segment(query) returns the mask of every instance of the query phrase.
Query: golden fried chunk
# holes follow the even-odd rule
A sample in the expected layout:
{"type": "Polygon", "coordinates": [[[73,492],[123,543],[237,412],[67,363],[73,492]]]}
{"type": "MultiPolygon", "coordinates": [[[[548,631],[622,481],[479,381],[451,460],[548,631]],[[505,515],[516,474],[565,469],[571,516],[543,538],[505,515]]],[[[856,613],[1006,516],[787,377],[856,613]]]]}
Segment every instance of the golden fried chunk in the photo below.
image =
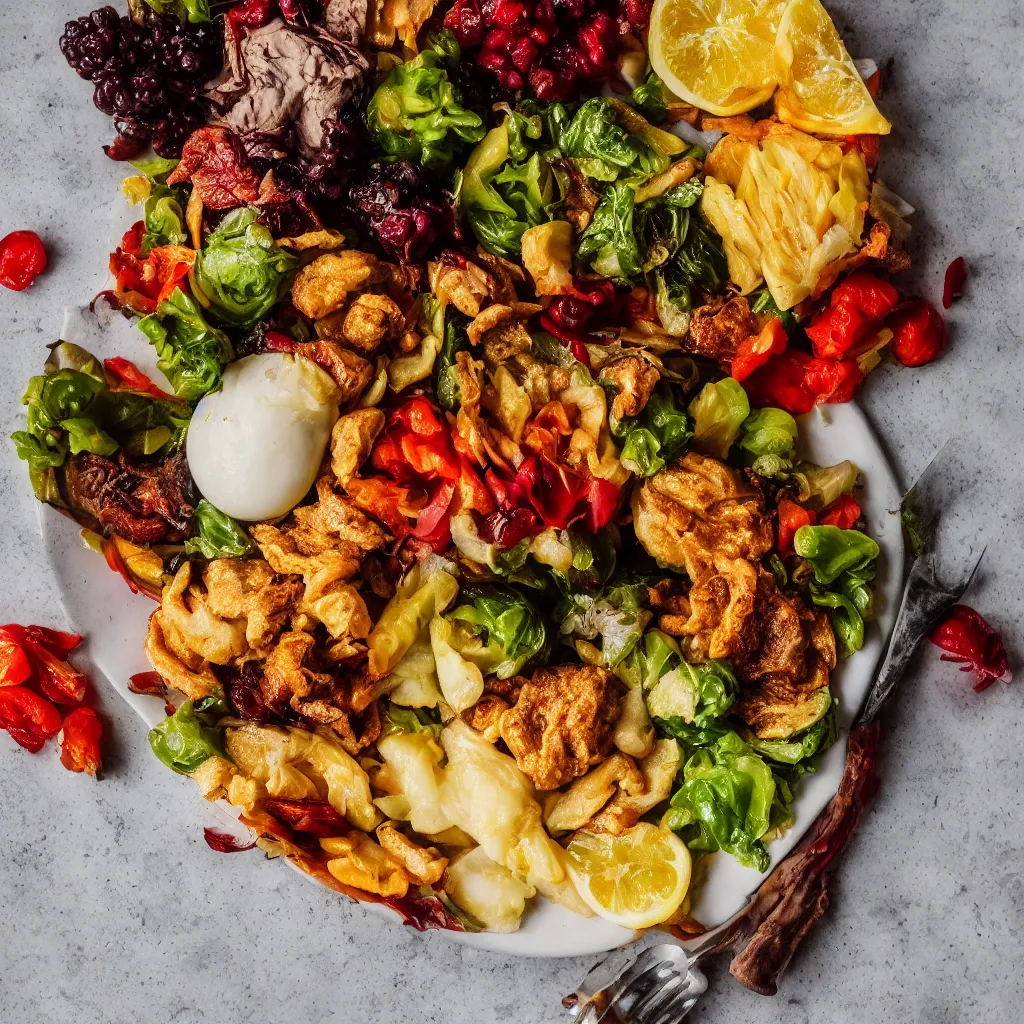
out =
{"type": "Polygon", "coordinates": [[[770,550],[773,542],[771,522],[764,512],[762,495],[720,460],[690,452],[675,465],[660,471],[633,492],[632,505],[636,536],[647,552],[664,563],[684,569],[694,582],[700,581],[714,571],[714,557],[757,559],[770,550]]]}
{"type": "Polygon", "coordinates": [[[740,342],[760,331],[760,323],[757,316],[751,312],[748,300],[743,297],[734,297],[723,304],[718,300],[694,310],[690,321],[689,338],[683,343],[686,349],[698,355],[713,359],[726,367],[730,365],[740,342]]]}
{"type": "Polygon", "coordinates": [[[370,3],[369,21],[367,27],[367,35],[374,46],[382,50],[391,49],[398,37],[406,49],[417,52],[417,35],[422,26],[430,17],[436,5],[436,0],[376,0],[376,3],[370,3]]]}
{"type": "Polygon", "coordinates": [[[622,753],[614,753],[573,783],[566,792],[557,794],[545,803],[544,823],[550,832],[574,831],[583,827],[621,790],[634,795],[642,793],[645,787],[643,776],[632,758],[622,753]]]}
{"type": "Polygon", "coordinates": [[[330,376],[340,390],[336,400],[339,405],[345,405],[357,398],[367,386],[374,375],[374,365],[360,356],[342,347],[337,342],[328,340],[320,340],[302,344],[298,351],[314,361],[330,376]]]}
{"type": "Polygon", "coordinates": [[[325,253],[299,271],[293,284],[291,296],[292,302],[301,313],[315,320],[330,314],[344,305],[350,292],[359,291],[384,280],[386,272],[374,255],[351,250],[339,252],[325,253]]]}
{"type": "Polygon", "coordinates": [[[607,755],[620,708],[621,683],[607,670],[593,666],[562,665],[540,669],[523,682],[515,705],[503,714],[500,722],[501,736],[523,772],[531,778],[539,790],[552,790],[586,773],[587,769],[607,755]]]}
{"type": "Polygon", "coordinates": [[[346,242],[344,234],[336,229],[320,228],[297,236],[281,238],[276,240],[278,246],[301,252],[312,249],[333,250],[343,247],[346,242]]]}
{"type": "Polygon", "coordinates": [[[498,695],[486,692],[473,707],[464,712],[462,717],[489,742],[496,743],[501,737],[500,724],[502,715],[509,709],[509,704],[498,695]]]}
{"type": "Polygon", "coordinates": [[[344,487],[356,474],[369,455],[377,436],[384,427],[385,415],[381,410],[373,408],[355,410],[340,417],[333,429],[331,439],[331,468],[339,483],[344,487]]]}
{"type": "Polygon", "coordinates": [[[590,822],[587,828],[597,832],[607,832],[617,835],[638,822],[640,818],[670,796],[678,772],[682,765],[682,754],[678,743],[673,739],[661,739],[656,742],[652,751],[638,765],[644,784],[635,791],[620,785],[616,794],[590,822]]]}
{"type": "Polygon", "coordinates": [[[326,865],[333,876],[343,883],[364,891],[387,897],[405,897],[412,879],[397,858],[388,852],[363,833],[353,832],[346,837],[320,839],[321,848],[332,857],[326,865]]]}
{"type": "Polygon", "coordinates": [[[523,269],[516,264],[500,256],[488,252],[478,244],[476,252],[476,257],[490,275],[489,292],[492,301],[506,305],[513,303],[518,299],[516,286],[525,283],[526,278],[523,269]]]}
{"type": "Polygon", "coordinates": [[[315,636],[308,632],[293,630],[282,635],[264,664],[261,687],[268,704],[273,707],[282,707],[292,702],[293,698],[303,699],[316,689],[329,688],[333,678],[327,673],[315,672],[310,668],[316,644],[315,636]]]}
{"type": "Polygon", "coordinates": [[[615,384],[619,390],[613,401],[611,411],[614,418],[620,420],[624,418],[638,416],[643,410],[660,378],[658,370],[647,360],[638,354],[624,356],[604,366],[601,371],[601,378],[615,384]]]}
{"type": "Polygon", "coordinates": [[[161,623],[159,608],[151,615],[145,643],[145,651],[153,668],[169,686],[193,700],[198,700],[219,691],[220,683],[207,661],[187,649],[178,652],[169,648],[161,623]]]}
{"type": "Polygon", "coordinates": [[[472,345],[480,344],[485,334],[503,324],[510,323],[516,323],[521,324],[534,314],[540,311],[543,307],[535,303],[517,302],[506,304],[494,303],[475,316],[474,320],[467,326],[467,337],[472,345]]]}
{"type": "Polygon", "coordinates": [[[396,829],[391,821],[382,823],[376,830],[376,835],[381,847],[401,863],[408,873],[421,883],[431,885],[441,880],[448,864],[448,859],[442,856],[436,848],[417,845],[396,829]]]}
{"type": "Polygon", "coordinates": [[[398,336],[404,331],[405,319],[399,306],[389,296],[372,293],[364,293],[357,296],[345,311],[342,329],[344,340],[366,354],[373,352],[385,342],[398,336]]]}
{"type": "Polygon", "coordinates": [[[522,237],[522,255],[523,265],[534,281],[535,293],[539,295],[559,295],[571,293],[573,286],[571,270],[572,266],[572,225],[566,221],[552,221],[526,229],[522,237]]]}
{"type": "Polygon", "coordinates": [[[207,591],[207,605],[212,613],[223,618],[245,620],[246,640],[251,648],[264,648],[283,628],[289,614],[296,608],[303,594],[303,582],[298,576],[277,574],[265,560],[253,558],[249,559],[218,559],[209,563],[203,573],[203,581],[207,591]]]}
{"type": "Polygon", "coordinates": [[[205,661],[225,665],[248,651],[245,620],[221,617],[211,609],[207,595],[199,584],[192,584],[192,562],[186,561],[181,565],[171,583],[165,587],[159,611],[160,625],[169,647],[181,657],[193,654],[205,661]]]}
{"type": "Polygon", "coordinates": [[[474,263],[467,261],[464,267],[453,266],[441,261],[428,263],[428,279],[432,293],[442,305],[453,304],[463,315],[475,317],[480,311],[484,301],[491,295],[491,281],[487,272],[474,263]]]}

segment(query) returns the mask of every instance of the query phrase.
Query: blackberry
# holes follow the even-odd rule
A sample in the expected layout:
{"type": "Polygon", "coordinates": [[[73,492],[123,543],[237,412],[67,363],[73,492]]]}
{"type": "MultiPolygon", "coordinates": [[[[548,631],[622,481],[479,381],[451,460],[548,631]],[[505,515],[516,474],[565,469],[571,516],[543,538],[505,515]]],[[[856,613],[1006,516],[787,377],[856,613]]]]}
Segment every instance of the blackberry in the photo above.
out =
{"type": "Polygon", "coordinates": [[[105,7],[67,24],[59,45],[66,60],[79,76],[94,83],[94,103],[101,111],[116,118],[118,139],[105,150],[114,159],[126,158],[121,154],[136,153],[150,143],[161,156],[176,157],[189,135],[207,121],[198,100],[207,82],[217,76],[223,64],[223,27],[220,21],[192,25],[148,10],[139,23],[120,15],[111,7],[105,7]]]}

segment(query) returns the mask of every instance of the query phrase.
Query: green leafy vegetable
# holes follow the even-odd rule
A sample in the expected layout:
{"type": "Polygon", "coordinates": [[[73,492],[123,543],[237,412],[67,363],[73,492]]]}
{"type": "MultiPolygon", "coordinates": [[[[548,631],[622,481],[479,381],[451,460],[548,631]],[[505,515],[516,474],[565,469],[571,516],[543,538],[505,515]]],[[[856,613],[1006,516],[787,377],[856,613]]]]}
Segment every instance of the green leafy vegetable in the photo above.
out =
{"type": "MultiPolygon", "coordinates": [[[[795,765],[807,762],[823,753],[838,740],[838,704],[833,700],[824,716],[806,731],[787,740],[761,740],[754,737],[748,741],[751,748],[775,761],[790,765],[795,765]]],[[[814,771],[814,765],[804,764],[804,771],[814,771]]]]}
{"type": "Polygon", "coordinates": [[[878,557],[879,547],[874,540],[857,530],[845,530],[829,525],[819,526],[801,526],[794,536],[794,548],[797,554],[806,559],[812,565],[816,582],[822,585],[832,584],[845,572],[862,570],[878,557]]]}
{"type": "Polygon", "coordinates": [[[209,0],[143,0],[146,4],[159,14],[164,15],[171,15],[184,22],[198,23],[211,21],[209,0]]]}
{"type": "Polygon", "coordinates": [[[459,596],[461,602],[445,617],[452,621],[464,623],[482,645],[482,650],[470,657],[485,673],[507,678],[519,672],[529,661],[542,653],[548,646],[547,630],[543,619],[531,602],[512,588],[494,586],[462,589],[459,596]]]}
{"type": "Polygon", "coordinates": [[[642,272],[641,254],[638,247],[633,225],[634,191],[628,184],[619,183],[613,185],[605,192],[584,231],[580,234],[577,246],[577,257],[604,277],[629,284],[636,280],[642,272]]]}
{"type": "Polygon", "coordinates": [[[729,731],[715,740],[712,745],[697,749],[686,761],[682,774],[682,785],[671,797],[667,826],[679,833],[690,848],[697,851],[725,850],[745,865],[765,872],[770,861],[762,840],[769,830],[776,793],[776,780],[771,768],[735,732],[729,731]]]}
{"type": "Polygon", "coordinates": [[[613,435],[623,442],[620,458],[624,467],[642,477],[651,477],[681,455],[694,435],[686,411],[676,404],[673,390],[666,384],[661,384],[653,393],[640,416],[613,425],[613,435]]]}
{"type": "Polygon", "coordinates": [[[765,314],[769,317],[778,318],[782,323],[784,329],[789,335],[798,325],[797,317],[789,310],[782,310],[777,304],[768,289],[764,288],[754,296],[751,305],[752,312],[765,314]]]}
{"type": "Polygon", "coordinates": [[[388,702],[384,712],[381,731],[381,738],[398,733],[411,733],[430,732],[436,740],[444,726],[437,710],[433,708],[420,708],[404,707],[388,702]]]}
{"type": "Polygon", "coordinates": [[[372,138],[387,160],[406,160],[438,170],[450,168],[464,144],[480,142],[485,132],[482,117],[464,106],[461,94],[449,79],[446,68],[454,68],[459,63],[460,53],[457,41],[449,30],[444,30],[412,60],[395,66],[375,92],[366,110],[366,119],[372,138]]]}
{"type": "Polygon", "coordinates": [[[590,641],[600,638],[600,663],[604,667],[613,669],[621,663],[637,645],[651,616],[642,603],[646,601],[646,587],[642,585],[619,584],[594,593],[575,593],[570,597],[571,605],[561,620],[560,633],[566,637],[575,637],[581,640],[590,641]]]}
{"type": "Polygon", "coordinates": [[[443,408],[454,413],[458,409],[461,401],[457,381],[454,373],[457,352],[466,351],[470,348],[466,329],[471,319],[450,306],[444,313],[443,343],[434,365],[435,389],[438,401],[443,408]]]}
{"type": "Polygon", "coordinates": [[[210,326],[192,297],[176,287],[170,298],[161,302],[155,313],[142,318],[137,324],[153,345],[158,355],[158,367],[170,381],[176,395],[189,401],[194,401],[221,386],[221,370],[232,356],[232,348],[226,335],[210,326]]]}
{"type": "Polygon", "coordinates": [[[735,701],[739,686],[736,677],[726,662],[713,660],[703,664],[693,665],[680,658],[677,666],[662,674],[647,694],[648,711],[667,734],[694,745],[700,732],[728,713],[735,701]]]}
{"type": "Polygon", "coordinates": [[[814,501],[818,507],[824,507],[832,503],[842,494],[852,492],[860,475],[858,467],[848,460],[829,467],[821,467],[806,465],[800,467],[791,474],[792,481],[798,488],[797,499],[802,502],[814,501]]]}
{"type": "Polygon", "coordinates": [[[694,421],[694,432],[693,447],[702,452],[724,459],[750,412],[749,403],[744,388],[730,376],[716,382],[707,384],[687,408],[694,421]]]}
{"type": "Polygon", "coordinates": [[[487,133],[470,155],[462,175],[456,203],[465,215],[479,243],[492,254],[515,260],[520,256],[522,235],[528,228],[552,219],[546,209],[554,200],[554,178],[547,162],[539,152],[531,151],[531,144],[540,138],[542,127],[540,116],[526,118],[514,112],[507,112],[503,123],[487,133]]]}
{"type": "Polygon", "coordinates": [[[784,410],[770,407],[755,410],[742,422],[738,446],[754,458],[750,465],[754,472],[763,477],[772,477],[780,475],[791,468],[795,444],[798,434],[798,427],[793,417],[784,410]]]}
{"type": "Polygon", "coordinates": [[[185,701],[176,712],[154,727],[149,734],[150,745],[157,758],[168,767],[181,774],[191,774],[212,756],[228,757],[222,745],[220,730],[204,725],[197,715],[191,701],[185,701]]]}
{"type": "Polygon", "coordinates": [[[231,557],[238,558],[251,554],[254,550],[254,544],[242,527],[233,519],[215,507],[204,497],[195,508],[196,533],[184,543],[186,554],[197,554],[208,560],[231,557]]]}
{"type": "Polygon", "coordinates": [[[656,73],[651,69],[647,75],[645,81],[635,88],[626,101],[631,106],[635,108],[649,123],[656,125],[661,124],[668,118],[668,108],[666,102],[664,84],[656,73]]]}
{"type": "Polygon", "coordinates": [[[242,207],[230,212],[207,238],[206,245],[197,255],[194,274],[198,292],[206,296],[212,311],[220,320],[240,328],[247,328],[262,320],[275,304],[289,276],[298,266],[297,257],[278,247],[269,229],[258,222],[259,212],[251,207],[242,207]]]}

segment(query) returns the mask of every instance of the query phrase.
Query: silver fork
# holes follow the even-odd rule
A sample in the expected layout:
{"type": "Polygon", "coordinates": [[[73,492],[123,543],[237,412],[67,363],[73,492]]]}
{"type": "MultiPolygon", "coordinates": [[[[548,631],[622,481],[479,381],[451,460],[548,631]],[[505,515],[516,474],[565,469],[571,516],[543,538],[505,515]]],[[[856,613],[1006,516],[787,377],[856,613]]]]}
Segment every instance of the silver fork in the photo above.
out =
{"type": "MultiPolygon", "coordinates": [[[[970,468],[962,456],[963,443],[950,439],[934,457],[901,505],[913,514],[916,528],[927,548],[914,558],[894,628],[878,673],[855,725],[872,722],[894,691],[919,644],[939,618],[958,601],[968,587],[985,552],[967,503],[970,468]]],[[[636,945],[613,952],[590,971],[576,990],[562,1001],[577,1024],[675,1024],[684,1019],[708,986],[699,964],[715,952],[720,940],[746,911],[745,907],[728,921],[691,940],[677,941],[664,934],[649,933],[640,940],[641,953],[636,945]]]]}

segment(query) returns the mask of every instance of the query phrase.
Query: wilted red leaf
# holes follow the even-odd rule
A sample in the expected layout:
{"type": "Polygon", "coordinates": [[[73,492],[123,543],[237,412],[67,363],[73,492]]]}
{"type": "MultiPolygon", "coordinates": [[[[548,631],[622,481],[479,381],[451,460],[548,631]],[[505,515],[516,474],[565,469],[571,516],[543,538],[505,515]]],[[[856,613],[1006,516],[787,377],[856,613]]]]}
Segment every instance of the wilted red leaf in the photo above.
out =
{"type": "Polygon", "coordinates": [[[204,837],[207,844],[214,852],[225,853],[242,852],[254,848],[256,844],[256,839],[254,835],[248,844],[244,844],[235,836],[227,832],[207,827],[204,830],[204,837]]]}
{"type": "Polygon", "coordinates": [[[320,837],[335,836],[346,833],[349,829],[345,821],[328,802],[307,799],[293,800],[272,798],[267,800],[265,805],[267,812],[284,822],[296,831],[320,837]]]}
{"type": "Polygon", "coordinates": [[[246,163],[236,136],[224,128],[207,126],[193,133],[185,144],[180,162],[166,180],[169,185],[190,181],[207,209],[224,210],[254,203],[259,199],[260,178],[246,163]]]}
{"type": "Polygon", "coordinates": [[[419,931],[434,930],[443,930],[466,931],[464,923],[452,913],[440,898],[435,895],[392,897],[383,898],[382,902],[399,913],[403,919],[403,923],[419,931]]]}

